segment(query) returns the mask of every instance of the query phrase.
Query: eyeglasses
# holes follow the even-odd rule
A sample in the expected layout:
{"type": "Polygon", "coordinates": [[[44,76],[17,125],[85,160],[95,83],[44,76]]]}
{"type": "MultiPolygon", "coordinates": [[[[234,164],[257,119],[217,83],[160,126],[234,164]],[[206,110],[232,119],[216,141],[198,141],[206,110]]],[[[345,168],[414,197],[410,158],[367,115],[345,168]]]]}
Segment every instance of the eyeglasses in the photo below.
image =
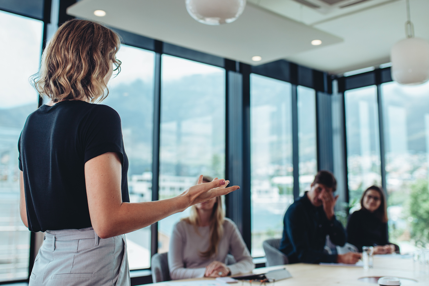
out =
{"type": "Polygon", "coordinates": [[[381,200],[381,198],[376,196],[368,195],[365,196],[369,199],[374,199],[372,200],[377,201],[381,200]]]}

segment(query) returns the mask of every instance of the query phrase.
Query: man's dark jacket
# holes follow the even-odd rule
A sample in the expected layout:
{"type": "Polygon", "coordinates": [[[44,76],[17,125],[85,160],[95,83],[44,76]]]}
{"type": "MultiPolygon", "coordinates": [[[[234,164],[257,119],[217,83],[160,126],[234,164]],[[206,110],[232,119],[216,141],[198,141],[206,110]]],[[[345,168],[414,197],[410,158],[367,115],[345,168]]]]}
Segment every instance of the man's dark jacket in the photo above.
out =
{"type": "Polygon", "coordinates": [[[332,263],[336,262],[337,255],[328,255],[324,249],[326,242],[326,236],[329,235],[331,241],[336,245],[343,246],[346,242],[346,233],[341,223],[334,217],[329,221],[324,211],[323,206],[315,207],[308,198],[306,192],[303,196],[293,203],[288,209],[284,217],[284,226],[283,235],[280,246],[280,250],[288,257],[290,263],[319,263],[321,262],[332,263]]]}

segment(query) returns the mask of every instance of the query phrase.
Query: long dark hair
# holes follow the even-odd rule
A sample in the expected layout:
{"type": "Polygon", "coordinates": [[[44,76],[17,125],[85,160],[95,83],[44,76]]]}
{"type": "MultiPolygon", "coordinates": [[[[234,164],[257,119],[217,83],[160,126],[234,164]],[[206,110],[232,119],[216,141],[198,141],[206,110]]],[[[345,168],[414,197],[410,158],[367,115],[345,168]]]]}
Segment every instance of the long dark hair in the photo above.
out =
{"type": "Polygon", "coordinates": [[[361,205],[361,209],[366,209],[364,206],[364,198],[367,192],[371,190],[377,191],[380,195],[381,202],[380,205],[377,210],[374,211],[374,213],[382,222],[387,223],[388,219],[387,212],[387,208],[386,199],[383,191],[381,187],[379,187],[374,185],[369,187],[364,191],[364,192],[360,201],[361,205]]]}

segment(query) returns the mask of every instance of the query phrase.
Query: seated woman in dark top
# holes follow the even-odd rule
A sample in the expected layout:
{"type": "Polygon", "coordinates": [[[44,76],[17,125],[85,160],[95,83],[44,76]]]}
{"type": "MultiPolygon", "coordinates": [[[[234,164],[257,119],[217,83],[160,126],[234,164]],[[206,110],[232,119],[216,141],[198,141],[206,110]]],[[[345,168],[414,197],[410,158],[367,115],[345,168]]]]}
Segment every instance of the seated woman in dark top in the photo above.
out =
{"type": "Polygon", "coordinates": [[[390,244],[388,240],[388,234],[386,202],[384,194],[381,188],[376,186],[370,186],[363,194],[360,202],[361,204],[361,209],[351,214],[347,226],[347,241],[357,247],[361,253],[363,246],[374,246],[374,254],[387,254],[392,253],[395,249],[394,245],[390,244]]]}

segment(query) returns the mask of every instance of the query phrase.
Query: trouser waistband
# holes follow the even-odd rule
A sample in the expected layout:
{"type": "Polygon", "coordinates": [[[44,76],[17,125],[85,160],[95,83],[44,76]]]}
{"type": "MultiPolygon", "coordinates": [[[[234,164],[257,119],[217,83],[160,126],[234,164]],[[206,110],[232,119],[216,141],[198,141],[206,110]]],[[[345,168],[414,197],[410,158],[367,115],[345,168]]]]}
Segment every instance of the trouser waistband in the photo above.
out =
{"type": "MultiPolygon", "coordinates": [[[[53,231],[49,230],[45,231],[44,243],[50,250],[55,250],[60,242],[60,244],[63,242],[70,246],[70,242],[75,241],[82,239],[94,239],[94,244],[96,247],[99,243],[100,239],[91,226],[90,228],[78,229],[54,230],[53,231]]],[[[77,242],[76,245],[77,248],[77,242]]]]}

